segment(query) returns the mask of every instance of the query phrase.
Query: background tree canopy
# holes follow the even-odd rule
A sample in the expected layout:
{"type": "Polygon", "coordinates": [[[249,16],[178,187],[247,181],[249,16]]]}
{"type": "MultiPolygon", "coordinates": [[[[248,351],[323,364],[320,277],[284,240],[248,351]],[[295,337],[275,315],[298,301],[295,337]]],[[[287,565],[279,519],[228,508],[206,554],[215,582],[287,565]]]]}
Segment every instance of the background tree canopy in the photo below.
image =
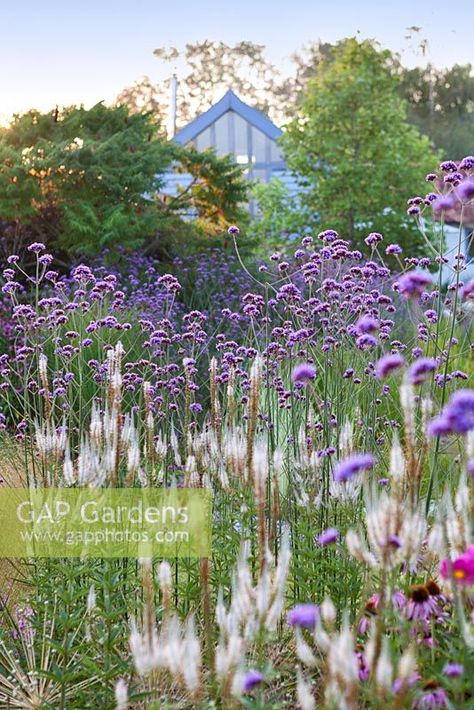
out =
{"type": "Polygon", "coordinates": [[[389,67],[390,53],[377,51],[372,43],[349,39],[340,43],[336,51],[322,61],[314,78],[310,81],[298,115],[288,126],[282,140],[287,162],[297,175],[303,188],[302,201],[311,211],[313,223],[320,228],[334,228],[346,237],[359,241],[371,231],[384,232],[402,245],[410,243],[412,253],[417,239],[421,239],[412,219],[408,220],[403,209],[407,199],[422,190],[424,175],[436,166],[436,158],[432,152],[429,139],[421,135],[417,129],[407,123],[405,104],[397,92],[397,80],[389,67]]]}

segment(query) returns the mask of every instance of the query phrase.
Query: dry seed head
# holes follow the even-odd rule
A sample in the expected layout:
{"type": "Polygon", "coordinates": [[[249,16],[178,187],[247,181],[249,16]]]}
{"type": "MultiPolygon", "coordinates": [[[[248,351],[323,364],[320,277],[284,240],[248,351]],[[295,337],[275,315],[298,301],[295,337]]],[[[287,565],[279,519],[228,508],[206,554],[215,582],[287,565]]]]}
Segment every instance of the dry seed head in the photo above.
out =
{"type": "Polygon", "coordinates": [[[341,430],[338,443],[339,444],[340,458],[344,458],[348,456],[352,453],[353,449],[353,424],[348,418],[344,424],[341,430]]]}
{"type": "Polygon", "coordinates": [[[296,651],[297,656],[300,662],[304,665],[309,668],[314,668],[317,664],[317,660],[311,648],[304,638],[300,629],[297,626],[295,629],[296,651]]]}
{"type": "Polygon", "coordinates": [[[408,679],[416,670],[416,657],[415,652],[413,646],[409,646],[403,653],[400,658],[398,665],[398,670],[397,674],[398,678],[403,681],[408,679]]]}
{"type": "Polygon", "coordinates": [[[254,484],[254,490],[257,501],[259,504],[265,500],[265,487],[268,476],[268,452],[266,443],[261,440],[258,440],[255,445],[252,462],[253,466],[253,475],[252,479],[254,484]]]}
{"type": "Polygon", "coordinates": [[[157,455],[160,460],[164,460],[166,456],[167,451],[167,447],[166,442],[163,438],[161,432],[155,437],[155,450],[157,455]]]}
{"type": "Polygon", "coordinates": [[[267,630],[274,630],[281,616],[283,609],[285,597],[286,586],[289,570],[291,555],[289,533],[288,529],[283,531],[281,547],[280,548],[277,566],[273,576],[273,598],[267,614],[266,623],[267,630]]]}
{"type": "Polygon", "coordinates": [[[48,359],[45,354],[41,353],[38,359],[38,366],[40,379],[42,384],[45,389],[48,389],[48,380],[47,371],[48,359]]]}
{"type": "Polygon", "coordinates": [[[336,619],[337,615],[337,611],[335,606],[330,598],[327,596],[320,606],[321,617],[325,623],[330,625],[334,623],[336,619]]]}
{"type": "Polygon", "coordinates": [[[158,571],[158,579],[160,588],[163,594],[163,588],[171,592],[172,582],[172,572],[170,564],[166,561],[162,561],[159,566],[158,571]]]}
{"type": "Polygon", "coordinates": [[[406,475],[406,463],[399,437],[396,431],[393,436],[392,444],[390,454],[390,474],[393,479],[404,479],[406,475]]]}
{"type": "Polygon", "coordinates": [[[384,491],[377,499],[368,502],[366,516],[367,533],[371,550],[387,570],[402,562],[415,563],[426,532],[426,518],[418,511],[410,512],[405,509],[401,501],[389,496],[384,491]],[[397,545],[393,544],[393,539],[397,539],[397,545]]]}
{"type": "Polygon", "coordinates": [[[73,462],[71,460],[69,444],[67,444],[63,466],[63,475],[64,481],[67,486],[73,485],[76,479],[73,462]]]}
{"type": "Polygon", "coordinates": [[[414,442],[415,432],[414,415],[415,403],[413,386],[407,382],[404,382],[400,388],[400,401],[404,416],[406,433],[412,443],[414,442]]]}
{"type": "Polygon", "coordinates": [[[346,503],[350,503],[355,501],[359,498],[362,487],[363,480],[361,476],[356,476],[346,481],[339,482],[331,478],[329,488],[330,492],[330,496],[346,503]]]}
{"type": "Polygon", "coordinates": [[[457,554],[461,554],[470,542],[466,532],[464,516],[460,516],[455,510],[453,506],[450,493],[447,491],[443,499],[443,505],[445,510],[444,519],[444,524],[449,548],[457,554]]]}
{"type": "Polygon", "coordinates": [[[331,640],[328,657],[328,665],[330,674],[342,680],[345,686],[349,687],[359,684],[359,670],[357,658],[355,653],[353,636],[350,630],[348,622],[346,617],[340,632],[334,635],[331,640]]]}
{"type": "Polygon", "coordinates": [[[162,597],[164,609],[168,610],[171,606],[172,584],[172,573],[170,565],[167,561],[162,561],[159,566],[158,571],[158,580],[162,597]]]}
{"type": "Polygon", "coordinates": [[[443,527],[441,523],[437,522],[432,527],[429,534],[427,544],[430,551],[439,557],[441,552],[444,549],[445,545],[443,530],[443,527]]]}
{"type": "Polygon", "coordinates": [[[233,678],[231,689],[231,694],[236,698],[240,698],[244,692],[244,688],[245,672],[242,670],[238,670],[235,674],[233,678]]]}
{"type": "Polygon", "coordinates": [[[428,397],[423,397],[421,401],[421,409],[422,415],[423,431],[425,431],[427,423],[431,419],[433,411],[433,401],[428,397]]]}
{"type": "Polygon", "coordinates": [[[201,682],[201,649],[198,637],[196,633],[194,622],[194,618],[190,617],[186,622],[183,641],[182,666],[182,670],[186,686],[191,695],[195,695],[199,690],[201,682]]]}
{"type": "Polygon", "coordinates": [[[393,669],[388,646],[388,640],[385,636],[382,641],[382,648],[378,659],[375,677],[376,685],[382,689],[389,692],[391,690],[393,679],[393,669]]]}
{"type": "Polygon", "coordinates": [[[87,611],[88,613],[92,613],[96,607],[96,595],[95,586],[91,585],[88,595],[87,600],[87,611]]]}
{"type": "Polygon", "coordinates": [[[331,638],[330,634],[326,632],[321,622],[321,619],[317,618],[316,623],[314,630],[313,636],[315,643],[321,651],[326,653],[329,651],[331,644],[331,638]]]}
{"type": "Polygon", "coordinates": [[[302,710],[316,710],[316,703],[312,692],[312,688],[309,682],[305,680],[300,668],[299,666],[297,669],[297,700],[301,709],[302,710]]]}
{"type": "Polygon", "coordinates": [[[224,643],[222,639],[218,644],[216,649],[215,664],[215,668],[217,677],[222,680],[226,679],[229,674],[234,672],[240,666],[244,664],[245,644],[243,638],[236,634],[231,634],[224,643]]]}
{"type": "Polygon", "coordinates": [[[149,630],[145,629],[141,632],[137,628],[136,623],[132,621],[129,639],[129,643],[135,668],[139,675],[146,675],[164,666],[164,658],[163,647],[160,643],[156,629],[149,630]]]}
{"type": "Polygon", "coordinates": [[[227,614],[225,606],[223,600],[223,592],[222,588],[219,588],[218,593],[216,605],[216,621],[221,633],[227,632],[227,614]]]}
{"type": "Polygon", "coordinates": [[[354,530],[348,530],[346,534],[346,543],[349,553],[358,561],[366,564],[371,567],[375,567],[377,564],[376,558],[370,553],[362,542],[360,538],[354,530]]]}
{"type": "Polygon", "coordinates": [[[121,678],[116,682],[115,689],[116,710],[127,710],[128,706],[128,687],[125,679],[121,678]]]}
{"type": "Polygon", "coordinates": [[[148,381],[144,381],[142,386],[143,388],[143,393],[146,404],[148,405],[150,400],[152,387],[151,388],[151,383],[148,381]]]}
{"type": "Polygon", "coordinates": [[[474,429],[473,429],[468,432],[467,433],[465,437],[465,443],[466,453],[467,459],[471,459],[474,458],[474,429]]]}
{"type": "Polygon", "coordinates": [[[133,473],[139,468],[140,460],[140,451],[138,443],[138,440],[133,440],[135,441],[130,442],[127,453],[127,469],[128,473],[133,473]]]}
{"type": "Polygon", "coordinates": [[[280,448],[276,448],[273,455],[273,472],[276,479],[280,479],[283,469],[283,453],[280,448]]]}

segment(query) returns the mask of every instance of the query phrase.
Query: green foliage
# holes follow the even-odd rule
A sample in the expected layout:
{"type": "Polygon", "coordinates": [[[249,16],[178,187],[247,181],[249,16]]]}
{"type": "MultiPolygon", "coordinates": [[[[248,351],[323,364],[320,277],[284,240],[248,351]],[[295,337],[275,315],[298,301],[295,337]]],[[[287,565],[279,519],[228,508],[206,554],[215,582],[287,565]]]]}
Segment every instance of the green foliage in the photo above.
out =
{"type": "Polygon", "coordinates": [[[397,94],[397,84],[388,64],[390,53],[376,51],[372,43],[350,39],[342,42],[331,60],[322,61],[317,76],[310,82],[300,115],[291,122],[283,139],[283,145],[289,165],[302,178],[301,183],[308,188],[302,197],[306,205],[315,211],[318,226],[337,229],[342,235],[359,240],[370,231],[385,232],[397,241],[414,246],[417,233],[400,210],[407,199],[423,189],[422,174],[435,166],[436,159],[431,150],[429,140],[407,123],[405,106],[397,94]]]}
{"type": "Polygon", "coordinates": [[[15,118],[11,126],[0,135],[0,216],[8,252],[34,240],[45,242],[67,255],[80,254],[91,255],[119,244],[128,250],[146,245],[149,250],[166,249],[166,245],[221,235],[232,222],[245,223],[246,214],[241,207],[246,198],[246,184],[241,171],[229,158],[220,159],[208,152],[204,154],[167,142],[159,133],[149,114],[130,115],[126,107],[109,108],[99,104],[90,109],[71,107],[62,113],[44,114],[34,111],[15,118]],[[173,165],[192,176],[192,184],[174,199],[163,200],[159,193],[163,185],[163,173],[173,165]],[[190,213],[195,217],[190,221],[182,218],[190,213]]]}
{"type": "Polygon", "coordinates": [[[248,183],[243,176],[241,167],[236,164],[232,156],[217,157],[213,150],[198,151],[194,147],[190,146],[184,149],[179,147],[176,154],[179,162],[177,172],[191,175],[192,180],[189,186],[178,195],[173,208],[195,215],[195,226],[198,231],[209,236],[215,236],[222,233],[231,224],[238,224],[245,227],[249,220],[248,211],[242,206],[247,200],[248,183]]]}
{"type": "Polygon", "coordinates": [[[473,143],[472,138],[474,131],[474,78],[471,65],[458,65],[442,70],[429,66],[400,70],[400,91],[408,102],[408,119],[424,133],[430,136],[437,148],[441,149],[445,159],[460,159],[472,153],[473,143]]]}
{"type": "Polygon", "coordinates": [[[266,252],[271,248],[277,249],[284,245],[292,235],[301,235],[310,222],[310,217],[298,197],[291,193],[287,187],[277,178],[273,178],[268,184],[255,184],[253,195],[258,205],[259,214],[253,225],[253,233],[264,247],[266,252]]]}
{"type": "Polygon", "coordinates": [[[148,117],[144,115],[129,116],[126,108],[109,108],[99,104],[89,110],[73,107],[65,110],[63,114],[41,114],[34,110],[16,118],[0,140],[1,184],[0,213],[4,219],[18,224],[28,238],[32,232],[32,219],[41,222],[43,240],[54,241],[62,251],[93,253],[120,240],[124,247],[137,247],[156,229],[157,211],[149,207],[146,193],[160,189],[162,182],[161,175],[172,158],[170,147],[157,137],[148,117]]]}

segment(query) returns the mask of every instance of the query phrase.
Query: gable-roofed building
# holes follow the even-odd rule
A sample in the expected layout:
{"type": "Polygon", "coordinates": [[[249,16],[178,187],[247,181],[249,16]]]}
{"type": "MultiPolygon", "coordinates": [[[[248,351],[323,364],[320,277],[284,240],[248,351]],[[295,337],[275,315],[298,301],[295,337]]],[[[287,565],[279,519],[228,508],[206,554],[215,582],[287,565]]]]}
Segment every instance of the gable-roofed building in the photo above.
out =
{"type": "Polygon", "coordinates": [[[249,178],[267,182],[274,176],[287,169],[281,150],[277,143],[282,131],[263,114],[240,100],[232,90],[228,90],[221,100],[182,129],[174,136],[174,140],[184,145],[191,143],[199,150],[213,148],[218,156],[233,155],[237,163],[245,167],[249,178]]]}
{"type": "MultiPolygon", "coordinates": [[[[214,149],[218,156],[232,155],[237,163],[241,165],[248,179],[266,183],[274,177],[278,177],[287,186],[294,190],[295,182],[286,165],[278,140],[283,131],[260,111],[243,102],[232,90],[228,90],[224,96],[208,110],[181,129],[173,136],[173,140],[183,145],[192,144],[197,150],[214,149]]],[[[169,194],[175,194],[179,186],[184,188],[189,184],[191,177],[184,174],[170,173],[166,176],[166,184],[164,191],[169,194]]],[[[249,205],[253,213],[254,204],[249,205]]]]}

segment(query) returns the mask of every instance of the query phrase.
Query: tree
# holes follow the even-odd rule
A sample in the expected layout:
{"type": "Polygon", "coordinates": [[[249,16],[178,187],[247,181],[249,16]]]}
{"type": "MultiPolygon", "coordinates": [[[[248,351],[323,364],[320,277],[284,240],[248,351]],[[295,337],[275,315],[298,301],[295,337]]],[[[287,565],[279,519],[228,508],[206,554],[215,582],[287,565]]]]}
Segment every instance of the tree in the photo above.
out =
{"type": "Polygon", "coordinates": [[[309,83],[299,114],[289,125],[282,142],[288,163],[298,176],[305,191],[301,198],[315,216],[315,224],[322,228],[333,228],[358,242],[370,231],[386,232],[389,238],[410,245],[411,253],[419,234],[405,215],[406,199],[423,190],[425,173],[434,167],[436,160],[428,139],[407,123],[405,103],[397,95],[397,80],[391,69],[391,56],[389,52],[378,52],[372,42],[349,39],[341,42],[329,58],[321,61],[317,75],[309,83]]]}
{"type": "Polygon", "coordinates": [[[301,195],[293,192],[277,178],[273,178],[266,184],[256,184],[252,192],[258,206],[258,214],[253,226],[253,233],[257,239],[258,243],[264,247],[267,255],[270,248],[277,250],[287,245],[298,238],[299,241],[311,223],[311,217],[302,203],[301,195]]]}
{"type": "Polygon", "coordinates": [[[126,106],[131,114],[142,113],[147,113],[152,115],[159,128],[162,128],[162,132],[165,132],[167,113],[169,109],[168,93],[166,84],[158,85],[151,80],[149,76],[144,76],[132,85],[123,89],[116,100],[116,104],[120,106],[126,106]]]}
{"type": "Polygon", "coordinates": [[[130,250],[145,245],[160,249],[160,244],[181,233],[192,238],[214,235],[242,216],[241,202],[245,200],[245,182],[240,169],[211,155],[205,160],[195,152],[169,142],[159,135],[158,127],[149,114],[130,115],[126,107],[108,108],[100,103],[89,110],[75,107],[46,114],[35,111],[16,117],[10,127],[0,134],[0,229],[6,251],[17,250],[30,241],[42,241],[64,254],[93,254],[104,248],[119,245],[130,250]],[[163,198],[164,173],[173,166],[182,166],[193,175],[191,188],[174,203],[163,198]],[[198,207],[198,217],[190,222],[183,219],[182,210],[185,203],[189,209],[198,207]],[[219,213],[215,205],[221,197],[225,205],[219,213]]]}
{"type": "Polygon", "coordinates": [[[146,115],[130,116],[125,108],[107,108],[101,103],[89,110],[72,107],[61,113],[41,114],[35,110],[16,118],[0,139],[0,215],[17,238],[31,239],[33,235],[65,252],[93,253],[102,248],[119,242],[126,247],[138,247],[156,228],[156,209],[151,209],[146,195],[159,190],[163,183],[162,174],[172,158],[170,147],[155,135],[156,131],[146,115]]]}
{"type": "Polygon", "coordinates": [[[179,162],[177,172],[191,176],[191,182],[177,197],[174,209],[184,210],[195,215],[195,227],[204,234],[215,236],[222,233],[231,224],[238,224],[243,227],[249,220],[248,210],[242,206],[248,201],[248,183],[243,176],[242,167],[236,164],[232,156],[217,157],[214,151],[210,149],[201,152],[190,146],[185,149],[181,149],[177,155],[179,162]]]}
{"type": "Polygon", "coordinates": [[[400,68],[400,93],[408,101],[408,119],[431,138],[436,146],[443,151],[443,158],[458,160],[471,153],[473,148],[474,120],[474,78],[471,65],[458,65],[440,70],[429,64],[425,67],[418,67],[411,69],[400,68]]]}
{"type": "MultiPolygon", "coordinates": [[[[281,80],[280,74],[276,68],[265,56],[265,47],[248,41],[241,41],[232,46],[220,41],[206,40],[202,42],[188,43],[183,49],[159,47],[153,53],[165,66],[170,75],[176,65],[180,66],[177,102],[177,127],[182,127],[212,105],[230,88],[258,109],[269,115],[278,122],[283,121],[282,102],[275,99],[275,90],[281,80]]],[[[152,110],[157,112],[163,124],[169,112],[169,82],[164,81],[154,87],[147,76],[141,80],[123,90],[117,100],[119,104],[126,104],[133,111],[152,110]]]]}

